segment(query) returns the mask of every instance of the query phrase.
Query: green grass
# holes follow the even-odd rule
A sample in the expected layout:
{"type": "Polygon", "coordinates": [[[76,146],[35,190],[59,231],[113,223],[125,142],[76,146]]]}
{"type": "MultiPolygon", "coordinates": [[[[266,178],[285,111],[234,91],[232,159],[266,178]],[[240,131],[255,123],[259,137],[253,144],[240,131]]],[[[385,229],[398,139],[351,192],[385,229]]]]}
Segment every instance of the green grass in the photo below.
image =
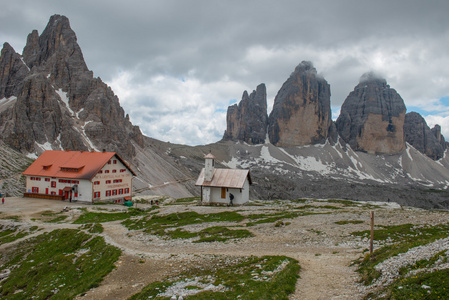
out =
{"type": "Polygon", "coordinates": [[[360,224],[364,223],[364,221],[358,220],[347,220],[343,221],[339,221],[333,222],[338,225],[354,224],[360,224]]]}
{"type": "Polygon", "coordinates": [[[179,198],[177,199],[173,202],[167,205],[183,205],[196,204],[202,199],[199,197],[190,197],[186,198],[179,198]]]}
{"type": "MultiPolygon", "coordinates": [[[[359,266],[358,271],[362,277],[362,282],[367,285],[371,284],[380,274],[374,267],[381,262],[399,254],[406,252],[412,248],[427,244],[439,239],[445,238],[449,236],[449,224],[445,224],[434,226],[422,226],[407,224],[392,226],[382,229],[374,231],[374,239],[378,241],[388,241],[389,244],[378,249],[371,254],[367,254],[363,259],[358,261],[359,266]]],[[[368,235],[369,231],[364,231],[360,232],[354,232],[353,235],[366,236],[368,235]]]]}
{"type": "Polygon", "coordinates": [[[11,273],[7,279],[3,281],[0,287],[0,298],[5,299],[72,299],[77,295],[99,285],[102,279],[114,268],[114,264],[122,252],[117,248],[106,244],[102,237],[94,237],[78,230],[62,229],[46,233],[22,242],[9,253],[5,263],[1,266],[0,270],[10,269],[11,273]]]}
{"type": "Polygon", "coordinates": [[[367,295],[367,298],[402,299],[419,299],[423,298],[428,299],[449,299],[449,269],[437,270],[432,272],[427,270],[436,266],[438,261],[441,263],[447,263],[447,249],[438,253],[429,259],[417,261],[414,265],[410,265],[402,268],[399,273],[400,275],[392,284],[371,294],[367,295]],[[408,273],[412,271],[415,273],[408,273]]]}
{"type": "Polygon", "coordinates": [[[123,212],[108,213],[104,212],[84,212],[78,219],[73,222],[73,224],[98,223],[108,222],[127,219],[131,217],[137,216],[146,215],[147,213],[138,209],[130,208],[127,211],[123,212]]]}
{"type": "Polygon", "coordinates": [[[223,212],[212,214],[199,214],[195,212],[183,212],[181,213],[175,213],[167,215],[160,215],[154,214],[150,216],[142,218],[138,220],[126,220],[121,223],[129,229],[136,230],[142,229],[146,229],[150,232],[156,228],[172,228],[179,227],[187,225],[195,224],[207,222],[238,222],[243,221],[244,217],[236,212],[223,212]]]}
{"type": "Polygon", "coordinates": [[[212,214],[199,214],[195,212],[183,212],[166,215],[160,215],[154,214],[150,216],[139,219],[127,219],[121,223],[131,230],[137,230],[144,229],[144,232],[165,238],[180,239],[199,238],[193,242],[209,242],[218,241],[222,242],[232,239],[239,239],[253,236],[250,232],[244,229],[238,230],[232,230],[225,227],[217,226],[204,229],[199,232],[189,232],[179,227],[195,224],[211,222],[240,222],[245,218],[236,212],[223,212],[212,214]]]}
{"type": "Polygon", "coordinates": [[[94,224],[86,224],[82,226],[81,225],[81,229],[87,230],[90,233],[102,233],[104,230],[103,226],[101,224],[97,223],[92,223],[94,224]]]}
{"type": "Polygon", "coordinates": [[[61,216],[58,216],[52,219],[44,221],[47,223],[56,223],[64,221],[66,219],[67,219],[68,216],[64,215],[59,215],[61,216]]]}
{"type": "Polygon", "coordinates": [[[231,264],[218,262],[212,269],[195,269],[171,278],[167,278],[163,281],[153,283],[145,287],[140,293],[134,295],[129,299],[170,299],[170,296],[166,297],[161,296],[167,289],[177,283],[188,282],[186,291],[194,291],[198,293],[183,298],[185,299],[284,299],[288,299],[288,296],[295,291],[296,282],[299,277],[300,266],[296,260],[283,256],[266,256],[264,257],[250,257],[231,264]],[[218,287],[222,287],[222,291],[202,291],[205,287],[211,285],[218,287]]]}
{"type": "Polygon", "coordinates": [[[449,269],[445,269],[432,272],[419,273],[415,276],[399,279],[385,291],[389,299],[449,299],[449,269]]]}
{"type": "Polygon", "coordinates": [[[31,234],[29,233],[35,230],[33,227],[28,231],[21,229],[17,226],[9,227],[3,226],[5,225],[0,225],[0,245],[12,242],[31,234]]]}
{"type": "MultiPolygon", "coordinates": [[[[296,211],[283,211],[285,212],[274,213],[260,214],[256,214],[248,215],[247,218],[251,221],[246,224],[246,226],[253,226],[256,224],[270,223],[274,223],[284,219],[292,219],[301,216],[302,216],[314,214],[317,214],[312,212],[296,211]]],[[[310,206],[303,206],[307,208],[310,206]]]]}
{"type": "Polygon", "coordinates": [[[18,216],[6,216],[1,218],[2,219],[7,219],[12,220],[16,222],[20,221],[20,217],[18,216]]]}
{"type": "Polygon", "coordinates": [[[199,232],[200,239],[195,241],[195,243],[206,242],[222,242],[233,239],[241,239],[251,237],[253,237],[253,234],[247,230],[244,229],[232,230],[225,227],[217,226],[213,227],[209,227],[199,232]]]}
{"type": "Polygon", "coordinates": [[[346,207],[350,207],[357,206],[355,207],[359,206],[356,202],[348,200],[341,200],[331,199],[326,201],[330,203],[340,204],[346,207]]]}

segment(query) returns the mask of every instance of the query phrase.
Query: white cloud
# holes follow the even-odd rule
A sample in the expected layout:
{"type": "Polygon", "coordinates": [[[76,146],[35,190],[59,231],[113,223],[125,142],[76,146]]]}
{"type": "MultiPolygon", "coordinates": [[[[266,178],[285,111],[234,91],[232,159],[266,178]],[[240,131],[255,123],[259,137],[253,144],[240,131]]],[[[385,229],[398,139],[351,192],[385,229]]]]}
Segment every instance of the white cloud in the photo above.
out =
{"type": "Polygon", "coordinates": [[[186,78],[176,78],[162,75],[158,75],[135,84],[133,73],[123,71],[118,73],[114,79],[108,83],[119,97],[121,104],[130,116],[132,122],[140,127],[144,134],[161,140],[184,144],[195,145],[215,142],[221,138],[226,127],[226,118],[227,104],[232,100],[226,96],[233,93],[240,93],[244,88],[241,84],[224,78],[220,81],[203,84],[193,76],[193,70],[186,78]]]}

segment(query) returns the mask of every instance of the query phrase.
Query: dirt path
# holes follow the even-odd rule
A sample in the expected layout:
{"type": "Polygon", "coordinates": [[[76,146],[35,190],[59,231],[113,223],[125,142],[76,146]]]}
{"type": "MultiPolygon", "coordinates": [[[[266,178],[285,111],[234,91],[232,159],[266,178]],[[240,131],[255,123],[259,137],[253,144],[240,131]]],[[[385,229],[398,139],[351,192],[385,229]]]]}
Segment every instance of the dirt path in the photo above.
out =
{"type": "MultiPolygon", "coordinates": [[[[351,235],[351,232],[369,229],[369,214],[367,209],[361,206],[348,209],[342,205],[340,209],[332,211],[326,210],[326,214],[316,214],[299,217],[289,220],[291,224],[284,227],[275,227],[273,223],[258,224],[248,228],[254,233],[255,237],[229,243],[193,243],[188,240],[165,240],[136,231],[129,231],[118,222],[103,223],[104,231],[101,235],[105,238],[106,242],[120,248],[124,253],[116,264],[117,268],[106,277],[100,286],[89,291],[78,299],[125,299],[152,282],[162,280],[167,276],[181,272],[198,265],[211,266],[214,262],[214,257],[218,255],[233,256],[242,256],[285,255],[298,260],[301,267],[300,278],[297,283],[295,292],[289,299],[362,299],[358,283],[359,277],[354,267],[350,267],[351,262],[360,257],[368,245],[367,241],[351,235]],[[341,225],[337,225],[337,221],[356,221],[341,225]]],[[[0,222],[12,222],[4,219],[7,215],[19,216],[22,224],[30,226],[37,225],[45,231],[61,228],[78,228],[72,222],[81,212],[80,208],[91,210],[120,210],[126,207],[114,205],[104,205],[100,207],[52,200],[13,198],[7,198],[5,204],[0,207],[0,222]],[[68,217],[64,223],[47,223],[37,220],[43,211],[61,212],[64,208],[68,217]]],[[[376,209],[376,223],[382,225],[402,224],[407,223],[437,224],[447,222],[447,215],[413,209],[400,209],[391,204],[376,209]]],[[[235,210],[242,214],[255,211],[259,213],[274,212],[284,209],[282,205],[266,205],[255,207],[225,208],[179,205],[167,206],[161,205],[160,214],[187,211],[195,211],[202,214],[218,212],[226,210],[235,210]]],[[[320,212],[320,205],[330,205],[319,201],[314,201],[307,204],[316,207],[316,212],[320,212]]],[[[190,225],[189,230],[201,230],[205,224],[190,225]]]]}

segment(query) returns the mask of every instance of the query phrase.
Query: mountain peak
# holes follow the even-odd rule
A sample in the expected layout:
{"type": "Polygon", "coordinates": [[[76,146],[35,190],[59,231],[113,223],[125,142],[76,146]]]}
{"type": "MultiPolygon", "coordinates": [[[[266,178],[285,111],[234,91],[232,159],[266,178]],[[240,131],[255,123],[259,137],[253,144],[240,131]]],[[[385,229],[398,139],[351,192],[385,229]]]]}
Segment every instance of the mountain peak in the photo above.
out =
{"type": "Polygon", "coordinates": [[[52,66],[61,58],[71,65],[71,67],[83,72],[88,70],[86,65],[80,48],[78,44],[75,32],[71,29],[69,21],[67,17],[59,15],[52,15],[46,27],[39,37],[37,30],[33,30],[28,36],[26,45],[23,51],[23,57],[26,64],[31,68],[38,66],[47,65],[48,73],[50,73],[54,70],[48,69],[52,66]],[[55,59],[57,55],[59,58],[55,59]]]}
{"type": "Polygon", "coordinates": [[[229,140],[239,140],[251,144],[260,144],[265,142],[267,122],[267,96],[265,84],[261,83],[249,96],[246,90],[243,92],[242,99],[239,104],[235,104],[229,107],[228,108],[226,120],[227,120],[227,128],[222,139],[229,140]]]}
{"type": "Polygon", "coordinates": [[[370,71],[365,73],[360,77],[359,82],[360,84],[364,83],[378,81],[376,82],[381,82],[384,84],[386,84],[386,80],[379,74],[378,74],[373,71],[370,71]]]}
{"type": "Polygon", "coordinates": [[[317,72],[313,65],[314,64],[310,61],[302,61],[295,69],[295,73],[300,73],[309,72],[315,74],[317,74],[317,72]]]}
{"type": "Polygon", "coordinates": [[[404,127],[404,123],[406,108],[403,100],[399,94],[386,83],[386,81],[371,71],[362,75],[360,82],[348,96],[342,105],[340,115],[336,122],[337,130],[344,141],[348,143],[353,149],[374,154],[396,154],[402,152],[405,148],[404,127]]]}
{"type": "Polygon", "coordinates": [[[268,131],[270,142],[277,146],[283,147],[309,145],[311,144],[322,143],[328,138],[329,129],[331,125],[330,94],[330,86],[323,77],[317,76],[317,72],[311,61],[302,61],[291,75],[284,83],[274,99],[273,109],[269,116],[268,131]]]}

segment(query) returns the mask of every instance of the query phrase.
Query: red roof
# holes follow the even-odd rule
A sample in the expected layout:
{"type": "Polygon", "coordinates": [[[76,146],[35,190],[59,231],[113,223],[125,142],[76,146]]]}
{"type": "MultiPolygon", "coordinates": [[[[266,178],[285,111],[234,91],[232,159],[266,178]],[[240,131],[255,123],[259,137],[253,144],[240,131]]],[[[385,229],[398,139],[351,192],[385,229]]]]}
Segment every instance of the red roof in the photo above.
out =
{"type": "Polygon", "coordinates": [[[124,162],[116,152],[100,152],[78,151],[59,151],[47,150],[38,157],[22,174],[30,176],[55,177],[61,178],[84,179],[92,179],[103,167],[111,158],[115,157],[122,162],[131,173],[136,176],[132,169],[124,162]]]}
{"type": "Polygon", "coordinates": [[[235,188],[243,188],[246,179],[248,178],[249,183],[252,184],[249,170],[237,169],[214,169],[214,174],[211,181],[205,181],[204,178],[204,168],[203,168],[197,180],[195,185],[200,186],[222,187],[235,188]]]}

